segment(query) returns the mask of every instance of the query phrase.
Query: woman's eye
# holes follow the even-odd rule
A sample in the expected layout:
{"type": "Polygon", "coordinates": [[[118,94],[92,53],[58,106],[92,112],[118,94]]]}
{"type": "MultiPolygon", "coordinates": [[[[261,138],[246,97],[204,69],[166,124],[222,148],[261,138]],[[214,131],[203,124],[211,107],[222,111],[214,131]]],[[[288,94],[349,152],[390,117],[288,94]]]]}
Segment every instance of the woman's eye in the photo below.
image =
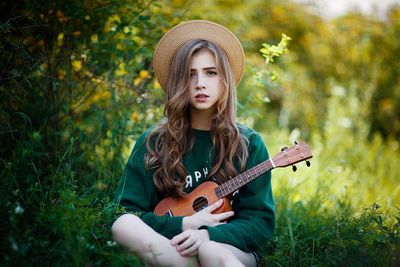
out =
{"type": "Polygon", "coordinates": [[[192,72],[191,74],[190,72],[190,77],[192,78],[196,76],[196,73],[192,72]]]}
{"type": "Polygon", "coordinates": [[[210,76],[218,75],[217,74],[217,72],[213,71],[209,71],[206,73],[210,76]]]}

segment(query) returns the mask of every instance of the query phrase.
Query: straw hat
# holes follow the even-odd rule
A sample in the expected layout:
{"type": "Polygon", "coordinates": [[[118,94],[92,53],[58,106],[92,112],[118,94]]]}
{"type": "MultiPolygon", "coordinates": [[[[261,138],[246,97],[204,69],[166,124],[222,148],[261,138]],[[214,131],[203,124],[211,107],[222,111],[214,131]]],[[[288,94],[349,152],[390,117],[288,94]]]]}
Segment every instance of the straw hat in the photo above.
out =
{"type": "Polygon", "coordinates": [[[155,74],[162,88],[166,90],[167,79],[173,56],[180,47],[187,42],[194,39],[202,39],[211,41],[221,47],[226,53],[234,75],[235,80],[237,85],[241,79],[243,73],[245,57],[244,56],[244,52],[239,40],[230,30],[218,24],[204,20],[192,20],[190,21],[182,22],[167,32],[160,40],[155,50],[152,63],[155,74]]]}

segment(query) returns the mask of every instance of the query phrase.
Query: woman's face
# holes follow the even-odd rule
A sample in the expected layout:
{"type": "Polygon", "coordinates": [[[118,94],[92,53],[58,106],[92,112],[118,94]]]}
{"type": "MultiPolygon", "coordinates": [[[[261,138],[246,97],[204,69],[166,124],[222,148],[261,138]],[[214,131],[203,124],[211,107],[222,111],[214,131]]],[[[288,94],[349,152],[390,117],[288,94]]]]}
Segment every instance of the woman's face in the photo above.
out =
{"type": "Polygon", "coordinates": [[[220,96],[223,89],[222,83],[220,78],[220,74],[217,72],[217,68],[214,55],[207,50],[203,49],[198,52],[192,57],[190,69],[189,102],[192,112],[215,111],[216,104],[220,96]]]}

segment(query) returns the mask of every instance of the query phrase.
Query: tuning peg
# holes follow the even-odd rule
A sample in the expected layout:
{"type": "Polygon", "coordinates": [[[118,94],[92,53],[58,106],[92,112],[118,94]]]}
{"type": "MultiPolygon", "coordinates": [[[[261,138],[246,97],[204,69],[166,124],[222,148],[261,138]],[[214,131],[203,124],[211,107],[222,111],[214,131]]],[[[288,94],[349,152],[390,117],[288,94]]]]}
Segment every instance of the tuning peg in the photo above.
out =
{"type": "Polygon", "coordinates": [[[311,164],[310,161],[306,160],[306,163],[307,167],[310,167],[311,164]]]}
{"type": "Polygon", "coordinates": [[[289,148],[285,146],[285,147],[282,148],[281,151],[287,150],[289,148]]]}
{"type": "Polygon", "coordinates": [[[295,165],[292,165],[292,168],[293,172],[296,172],[297,168],[295,165]]]}

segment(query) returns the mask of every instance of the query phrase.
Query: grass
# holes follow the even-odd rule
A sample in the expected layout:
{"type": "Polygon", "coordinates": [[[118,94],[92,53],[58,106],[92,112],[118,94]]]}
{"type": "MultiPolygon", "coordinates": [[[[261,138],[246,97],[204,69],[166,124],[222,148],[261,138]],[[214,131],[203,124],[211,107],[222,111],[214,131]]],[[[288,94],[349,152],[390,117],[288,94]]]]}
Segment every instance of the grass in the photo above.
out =
{"type": "MultiPolygon", "coordinates": [[[[383,166],[370,170],[367,175],[366,169],[370,169],[369,164],[380,164],[366,158],[362,167],[349,164],[342,166],[339,160],[331,162],[329,146],[315,137],[312,146],[314,153],[311,168],[300,166],[295,174],[289,169],[274,169],[273,179],[277,212],[278,227],[275,236],[260,251],[262,262],[274,266],[395,266],[400,264],[400,210],[393,204],[399,201],[396,196],[384,197],[390,189],[397,190],[396,176],[393,180],[380,178],[383,166]],[[370,189],[371,179],[381,186],[370,189]],[[342,179],[348,181],[346,188],[337,187],[343,184],[342,179]],[[365,184],[357,183],[357,177],[362,177],[365,184]],[[320,153],[325,148],[326,155],[320,153]],[[324,168],[326,162],[331,163],[324,168]],[[376,196],[368,199],[367,196],[376,196]]],[[[142,266],[141,262],[123,251],[111,240],[110,227],[117,215],[124,211],[112,204],[111,199],[118,177],[111,177],[111,181],[106,188],[98,186],[97,180],[92,187],[81,187],[74,171],[62,165],[53,167],[52,176],[46,181],[28,180],[25,185],[14,190],[18,200],[18,205],[9,206],[9,230],[5,244],[4,263],[9,266],[34,265],[73,266],[142,266]]],[[[369,152],[384,144],[377,137],[374,142],[354,145],[360,149],[359,154],[373,155],[369,152]]],[[[276,132],[264,138],[277,141],[271,144],[271,151],[282,142],[281,138],[288,135],[283,132],[276,132]]],[[[389,148],[381,147],[381,158],[393,158],[393,154],[389,148]]],[[[343,153],[344,160],[349,161],[356,156],[343,153]]],[[[397,175],[395,168],[386,172],[397,175]]],[[[344,152],[335,148],[338,155],[344,152]]]]}
{"type": "Polygon", "coordinates": [[[375,203],[368,207],[359,211],[353,209],[349,201],[349,197],[346,195],[331,201],[330,205],[326,205],[328,201],[324,193],[317,194],[307,201],[290,202],[290,194],[294,191],[289,189],[277,195],[276,199],[278,214],[278,226],[275,237],[264,247],[261,254],[263,262],[275,266],[397,266],[400,262],[400,235],[399,231],[400,219],[400,210],[397,210],[397,218],[387,215],[379,204],[375,203]]]}
{"type": "MultiPolygon", "coordinates": [[[[400,157],[398,140],[383,140],[378,136],[369,137],[356,129],[341,126],[332,114],[323,131],[314,133],[307,138],[314,155],[309,169],[302,162],[295,174],[289,168],[273,170],[273,187],[277,210],[277,230],[274,237],[259,250],[262,262],[272,266],[400,266],[400,186],[398,182],[400,157]]],[[[22,137],[13,153],[13,161],[3,160],[1,174],[3,187],[1,191],[3,221],[0,226],[4,237],[1,242],[2,260],[4,266],[143,266],[140,260],[126,253],[112,241],[110,233],[111,224],[123,210],[111,202],[127,154],[122,158],[109,157],[104,152],[104,160],[87,147],[86,152],[93,156],[88,158],[92,167],[89,171],[74,168],[81,153],[73,139],[56,160],[42,167],[46,149],[40,134],[33,132],[22,137]]],[[[281,129],[266,132],[263,136],[271,155],[295,139],[304,139],[298,130],[289,131],[281,129]]],[[[103,151],[113,151],[117,142],[104,142],[103,151]]],[[[118,150],[130,153],[129,149],[119,146],[118,150]]],[[[330,111],[340,115],[340,110],[330,111]]],[[[333,106],[339,99],[332,99],[333,106]]]]}
{"type": "MultiPolygon", "coordinates": [[[[307,168],[304,163],[299,163],[298,170],[295,174],[290,168],[273,170],[273,185],[276,201],[278,227],[275,236],[261,251],[263,262],[273,266],[400,266],[400,185],[398,181],[400,170],[397,166],[400,162],[399,145],[397,140],[388,140],[384,142],[380,136],[368,136],[365,124],[352,118],[350,113],[358,113],[354,108],[347,107],[345,103],[351,103],[355,96],[331,96],[329,105],[326,124],[322,132],[312,134],[309,141],[314,156],[311,160],[311,167],[307,168]],[[353,120],[353,127],[339,123],[345,117],[353,120]]],[[[280,147],[297,139],[302,139],[300,130],[296,129],[291,132],[287,131],[274,131],[264,135],[264,139],[269,146],[270,151],[279,151],[280,147]]]]}

